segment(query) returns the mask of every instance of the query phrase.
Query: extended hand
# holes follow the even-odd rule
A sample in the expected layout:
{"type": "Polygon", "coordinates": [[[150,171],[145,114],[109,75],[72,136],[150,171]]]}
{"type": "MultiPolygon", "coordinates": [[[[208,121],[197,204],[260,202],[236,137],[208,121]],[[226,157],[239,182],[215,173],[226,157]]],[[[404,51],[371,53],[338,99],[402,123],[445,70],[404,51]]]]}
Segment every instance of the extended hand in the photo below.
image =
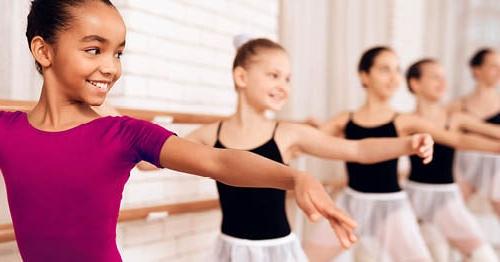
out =
{"type": "Polygon", "coordinates": [[[336,206],[319,181],[313,177],[307,174],[301,173],[297,178],[295,182],[295,193],[297,204],[313,222],[319,220],[322,216],[329,220],[329,222],[341,244],[345,248],[350,247],[357,239],[353,232],[356,224],[351,218],[338,208],[336,206]]]}
{"type": "Polygon", "coordinates": [[[427,164],[431,162],[433,157],[433,148],[434,142],[432,138],[429,134],[416,134],[412,136],[412,149],[414,150],[414,154],[415,154],[422,158],[424,164],[427,164]]]}

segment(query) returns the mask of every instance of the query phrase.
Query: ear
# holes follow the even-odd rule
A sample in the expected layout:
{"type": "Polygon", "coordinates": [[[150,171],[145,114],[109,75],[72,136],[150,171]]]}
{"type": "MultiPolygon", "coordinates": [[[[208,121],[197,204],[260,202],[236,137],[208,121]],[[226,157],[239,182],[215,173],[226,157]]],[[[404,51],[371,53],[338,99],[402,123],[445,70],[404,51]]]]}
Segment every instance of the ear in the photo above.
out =
{"type": "Polygon", "coordinates": [[[480,69],[477,67],[473,67],[472,70],[472,75],[474,79],[477,79],[479,74],[480,74],[480,69]]]}
{"type": "Polygon", "coordinates": [[[43,38],[39,36],[35,36],[31,41],[31,52],[35,60],[39,63],[42,68],[47,68],[51,66],[52,62],[52,58],[53,58],[50,45],[46,42],[45,42],[43,38]]]}
{"type": "Polygon", "coordinates": [[[366,88],[367,85],[366,84],[368,81],[368,74],[365,72],[363,71],[358,73],[359,75],[360,80],[363,87],[366,88]]]}
{"type": "Polygon", "coordinates": [[[233,76],[236,87],[240,89],[242,88],[246,88],[247,86],[247,72],[243,67],[239,66],[233,70],[233,76]]]}
{"type": "Polygon", "coordinates": [[[411,78],[409,81],[409,86],[410,84],[409,89],[410,89],[414,92],[413,93],[417,94],[417,91],[418,93],[420,87],[419,83],[415,78],[411,78]]]}

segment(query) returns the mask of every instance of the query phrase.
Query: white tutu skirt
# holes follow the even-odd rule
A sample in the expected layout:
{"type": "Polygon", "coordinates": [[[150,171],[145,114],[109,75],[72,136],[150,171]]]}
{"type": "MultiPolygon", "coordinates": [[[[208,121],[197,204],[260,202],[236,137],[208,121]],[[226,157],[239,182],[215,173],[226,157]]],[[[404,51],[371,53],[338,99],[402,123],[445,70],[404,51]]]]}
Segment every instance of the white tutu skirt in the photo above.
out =
{"type": "Polygon", "coordinates": [[[485,243],[484,237],[478,223],[466,207],[458,187],[455,183],[449,184],[427,184],[408,181],[405,187],[416,215],[422,226],[425,236],[425,240],[430,246],[435,245],[443,245],[439,242],[445,241],[450,243],[464,253],[468,254],[485,243]]]}
{"type": "Polygon", "coordinates": [[[306,256],[296,236],[292,233],[286,237],[266,240],[253,240],[241,239],[221,234],[218,238],[213,256],[212,261],[223,262],[272,262],[276,261],[289,262],[307,262],[306,256]]]}
{"type": "Polygon", "coordinates": [[[500,155],[468,151],[460,151],[456,154],[454,170],[458,177],[473,186],[476,191],[490,199],[496,201],[500,201],[500,155]]]}
{"type": "MultiPolygon", "coordinates": [[[[430,254],[420,233],[415,215],[412,210],[405,192],[387,193],[361,193],[348,188],[337,198],[337,205],[348,213],[357,223],[356,234],[358,237],[358,242],[349,250],[353,253],[349,257],[355,261],[431,261],[430,254]]],[[[330,228],[329,224],[325,219],[312,228],[308,243],[324,247],[329,246],[333,248],[339,245],[334,233],[330,228]]]]}

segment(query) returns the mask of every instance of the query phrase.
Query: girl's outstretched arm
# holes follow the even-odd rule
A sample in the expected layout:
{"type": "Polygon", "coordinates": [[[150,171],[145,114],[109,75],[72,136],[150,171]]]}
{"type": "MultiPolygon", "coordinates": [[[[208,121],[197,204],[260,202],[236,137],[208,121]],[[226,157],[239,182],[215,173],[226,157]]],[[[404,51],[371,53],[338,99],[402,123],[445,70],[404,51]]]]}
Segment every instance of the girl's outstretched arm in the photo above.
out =
{"type": "Polygon", "coordinates": [[[463,129],[470,132],[482,135],[496,139],[500,139],[500,125],[493,124],[487,123],[481,120],[467,114],[461,113],[454,113],[451,117],[451,123],[455,125],[459,129],[463,129]]]}
{"type": "Polygon", "coordinates": [[[436,142],[447,145],[459,150],[472,150],[496,153],[500,153],[500,141],[493,139],[489,139],[483,136],[471,134],[467,134],[457,131],[447,130],[441,127],[436,127],[432,122],[422,118],[422,117],[411,115],[400,115],[396,120],[396,125],[401,128],[400,132],[406,134],[411,134],[425,132],[430,134],[436,142]]]}
{"type": "Polygon", "coordinates": [[[427,134],[418,134],[410,136],[395,138],[370,138],[359,140],[349,140],[332,136],[305,125],[293,124],[286,124],[289,128],[282,128],[283,132],[289,132],[288,136],[293,138],[293,144],[300,152],[324,158],[335,159],[353,162],[366,163],[374,163],[396,158],[405,155],[409,155],[416,154],[423,158],[424,163],[428,163],[432,160],[433,150],[433,141],[431,136],[427,134]]]}
{"type": "Polygon", "coordinates": [[[319,181],[309,175],[249,152],[229,149],[217,149],[189,141],[172,135],[163,145],[160,157],[160,163],[163,167],[184,172],[211,178],[230,185],[248,187],[268,187],[295,191],[297,204],[313,222],[322,216],[328,219],[344,247],[349,247],[356,239],[353,233],[355,222],[335,206],[333,202],[319,181]]]}

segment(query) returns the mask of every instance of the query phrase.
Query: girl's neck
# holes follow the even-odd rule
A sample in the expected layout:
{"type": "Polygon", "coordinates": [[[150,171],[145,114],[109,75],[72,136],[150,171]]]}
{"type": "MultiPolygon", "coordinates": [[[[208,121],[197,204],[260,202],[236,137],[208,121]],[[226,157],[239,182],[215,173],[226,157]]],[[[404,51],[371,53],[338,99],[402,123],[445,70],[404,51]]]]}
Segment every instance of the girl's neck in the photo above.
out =
{"type": "Polygon", "coordinates": [[[439,102],[427,99],[421,96],[417,96],[416,103],[416,114],[417,114],[424,117],[433,118],[441,116],[444,111],[445,113],[445,109],[441,106],[439,102]]]}
{"type": "Polygon", "coordinates": [[[259,110],[252,106],[246,101],[241,94],[238,99],[237,111],[233,115],[228,121],[236,125],[245,129],[249,129],[253,127],[257,127],[258,128],[260,124],[267,123],[270,121],[265,114],[265,110],[259,110]]]}
{"type": "Polygon", "coordinates": [[[390,105],[389,100],[389,99],[378,96],[368,91],[367,96],[365,102],[361,108],[361,110],[374,113],[382,111],[393,111],[393,110],[390,105]]]}
{"type": "Polygon", "coordinates": [[[491,99],[492,97],[496,97],[498,96],[496,88],[492,87],[493,86],[488,86],[482,83],[478,82],[476,87],[472,92],[470,96],[471,98],[476,99],[482,101],[486,99],[491,99]]]}
{"type": "Polygon", "coordinates": [[[63,98],[61,95],[57,94],[56,90],[51,91],[44,85],[42,88],[41,96],[38,102],[35,106],[28,114],[30,121],[36,125],[42,127],[49,129],[55,129],[53,130],[68,128],[68,126],[75,126],[89,121],[99,117],[98,115],[89,105],[68,100],[63,98]]]}

